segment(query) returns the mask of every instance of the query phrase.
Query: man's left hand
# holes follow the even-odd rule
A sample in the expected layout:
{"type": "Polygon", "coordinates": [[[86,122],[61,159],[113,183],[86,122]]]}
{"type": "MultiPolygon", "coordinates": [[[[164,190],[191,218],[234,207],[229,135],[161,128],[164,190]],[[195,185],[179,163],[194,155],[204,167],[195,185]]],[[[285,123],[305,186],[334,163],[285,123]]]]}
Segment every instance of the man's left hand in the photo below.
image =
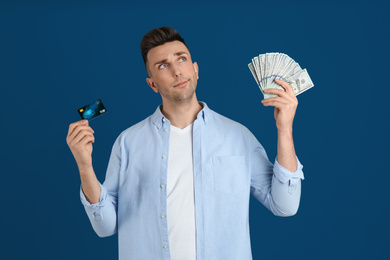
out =
{"type": "Polygon", "coordinates": [[[269,98],[261,101],[264,106],[275,106],[274,114],[278,131],[292,131],[293,121],[298,103],[298,101],[294,93],[292,88],[289,84],[284,81],[279,79],[275,79],[275,83],[281,86],[284,90],[276,89],[267,89],[263,91],[265,93],[278,95],[275,97],[269,98]]]}

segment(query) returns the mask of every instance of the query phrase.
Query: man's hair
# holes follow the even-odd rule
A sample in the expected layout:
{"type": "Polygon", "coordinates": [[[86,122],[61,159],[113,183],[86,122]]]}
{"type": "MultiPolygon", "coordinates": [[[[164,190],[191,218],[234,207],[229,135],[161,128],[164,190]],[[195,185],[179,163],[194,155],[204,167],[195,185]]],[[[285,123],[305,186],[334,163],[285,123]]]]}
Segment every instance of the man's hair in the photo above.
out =
{"type": "Polygon", "coordinates": [[[164,26],[165,27],[155,28],[153,29],[146,34],[144,36],[141,41],[140,47],[145,66],[147,67],[147,55],[149,51],[153,48],[164,44],[168,42],[179,41],[183,43],[187,48],[188,50],[188,46],[185,43],[184,39],[180,36],[179,32],[174,29],[173,28],[164,26]]]}

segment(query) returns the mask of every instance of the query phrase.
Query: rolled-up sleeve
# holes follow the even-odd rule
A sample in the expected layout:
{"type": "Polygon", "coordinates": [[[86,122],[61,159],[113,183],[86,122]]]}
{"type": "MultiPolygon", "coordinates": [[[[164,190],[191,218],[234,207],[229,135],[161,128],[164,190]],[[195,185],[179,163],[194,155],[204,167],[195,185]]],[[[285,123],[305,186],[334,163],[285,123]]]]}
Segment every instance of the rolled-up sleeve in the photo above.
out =
{"type": "Polygon", "coordinates": [[[107,237],[112,235],[117,232],[117,207],[115,201],[113,201],[112,197],[108,194],[106,189],[103,185],[99,183],[101,189],[100,200],[98,203],[91,204],[87,201],[81,187],[80,188],[80,198],[89,219],[94,230],[99,237],[107,237]]]}
{"type": "Polygon", "coordinates": [[[89,203],[85,196],[81,187],[80,185],[80,198],[83,205],[88,215],[90,215],[91,214],[95,221],[101,221],[102,219],[101,206],[102,208],[105,204],[107,199],[107,192],[105,188],[99,183],[101,190],[100,198],[99,202],[93,204],[89,203]]]}
{"type": "Polygon", "coordinates": [[[279,163],[276,158],[273,170],[275,175],[282,183],[286,183],[288,182],[290,189],[289,187],[289,192],[291,193],[299,182],[304,179],[303,170],[302,172],[303,166],[298,159],[296,156],[297,162],[297,170],[294,172],[292,172],[283,167],[283,166],[279,164],[279,163]]]}
{"type": "Polygon", "coordinates": [[[272,182],[272,187],[271,191],[273,200],[278,211],[275,215],[282,216],[290,216],[295,215],[299,207],[301,191],[301,182],[304,178],[303,172],[302,170],[303,166],[299,160],[296,156],[297,162],[297,170],[293,172],[290,171],[285,168],[275,159],[275,163],[273,169],[274,174],[272,182]]]}
{"type": "Polygon", "coordinates": [[[263,147],[258,142],[258,146],[251,155],[251,194],[275,215],[278,216],[290,216],[295,215],[299,207],[301,191],[301,182],[304,178],[302,169],[303,167],[297,156],[297,170],[292,172],[283,167],[275,158],[274,166],[269,160],[263,147]]]}

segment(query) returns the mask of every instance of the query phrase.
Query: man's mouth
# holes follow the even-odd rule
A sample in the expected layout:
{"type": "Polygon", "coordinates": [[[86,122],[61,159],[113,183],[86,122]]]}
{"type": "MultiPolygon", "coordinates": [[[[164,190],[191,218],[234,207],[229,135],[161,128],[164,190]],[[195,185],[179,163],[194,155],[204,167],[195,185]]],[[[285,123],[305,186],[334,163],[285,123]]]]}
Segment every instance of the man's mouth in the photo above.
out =
{"type": "Polygon", "coordinates": [[[173,86],[176,87],[181,87],[187,84],[188,80],[184,80],[186,81],[182,81],[175,85],[173,86]]]}

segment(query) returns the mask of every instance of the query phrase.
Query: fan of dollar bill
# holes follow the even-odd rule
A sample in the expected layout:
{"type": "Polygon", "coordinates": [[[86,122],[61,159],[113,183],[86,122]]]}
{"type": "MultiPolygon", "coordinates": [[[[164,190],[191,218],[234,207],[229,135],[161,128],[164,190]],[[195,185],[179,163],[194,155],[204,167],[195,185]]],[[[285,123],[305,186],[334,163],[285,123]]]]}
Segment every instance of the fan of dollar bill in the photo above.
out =
{"type": "Polygon", "coordinates": [[[265,53],[253,58],[251,63],[248,64],[249,68],[259,87],[265,99],[276,96],[277,95],[264,93],[263,91],[270,88],[283,89],[281,86],[274,82],[274,79],[278,78],[283,80],[290,84],[295,94],[298,95],[314,86],[314,85],[306,69],[302,69],[297,62],[287,55],[282,53],[274,52],[272,53],[265,53]]]}

